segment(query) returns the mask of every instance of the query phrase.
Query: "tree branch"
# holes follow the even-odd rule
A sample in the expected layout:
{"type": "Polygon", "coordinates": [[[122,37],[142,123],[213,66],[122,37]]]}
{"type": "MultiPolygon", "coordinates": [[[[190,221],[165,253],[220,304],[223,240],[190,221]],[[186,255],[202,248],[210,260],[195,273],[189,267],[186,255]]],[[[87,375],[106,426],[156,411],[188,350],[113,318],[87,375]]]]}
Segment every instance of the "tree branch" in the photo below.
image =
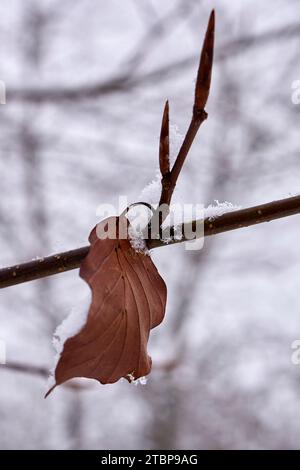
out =
{"type": "MultiPolygon", "coordinates": [[[[213,219],[209,218],[204,218],[204,235],[205,237],[214,235],[282,218],[297,214],[300,214],[300,195],[244,209],[228,212],[213,219]]],[[[89,246],[80,248],[10,267],[0,269],[0,288],[3,288],[57,274],[74,269],[78,268],[89,251],[89,246]]],[[[171,238],[167,245],[162,239],[156,239],[148,240],[148,248],[152,249],[186,241],[184,236],[180,241],[173,237],[174,231],[174,227],[171,231],[171,238]]],[[[192,222],[183,224],[181,228],[183,235],[185,232],[185,227],[195,227],[199,221],[192,222]]]]}
{"type": "MultiPolygon", "coordinates": [[[[161,80],[167,78],[177,72],[192,65],[196,57],[192,55],[187,58],[178,60],[173,63],[161,66],[153,70],[138,75],[134,75],[126,73],[110,77],[106,80],[93,83],[88,83],[72,87],[65,87],[63,86],[55,88],[54,86],[45,87],[39,90],[29,86],[25,88],[9,87],[7,90],[7,102],[11,103],[15,101],[38,103],[48,102],[52,102],[60,103],[64,105],[68,102],[73,103],[77,101],[92,99],[116,93],[120,93],[127,92],[139,86],[144,86],[158,79],[161,80]]],[[[243,54],[247,50],[271,43],[278,40],[286,40],[292,37],[299,37],[300,31],[299,21],[280,28],[275,28],[258,35],[244,35],[237,39],[232,40],[220,48],[216,56],[216,61],[223,61],[228,58],[235,57],[239,54],[243,54]]]]}

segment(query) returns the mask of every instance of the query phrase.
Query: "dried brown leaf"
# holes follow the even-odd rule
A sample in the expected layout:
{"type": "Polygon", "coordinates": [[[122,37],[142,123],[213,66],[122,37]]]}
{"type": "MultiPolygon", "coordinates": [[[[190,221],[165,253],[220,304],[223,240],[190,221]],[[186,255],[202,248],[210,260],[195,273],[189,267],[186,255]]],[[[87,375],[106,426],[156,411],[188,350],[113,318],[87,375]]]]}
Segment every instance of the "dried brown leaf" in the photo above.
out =
{"type": "MultiPolygon", "coordinates": [[[[123,377],[131,381],[146,375],[151,371],[151,359],[147,352],[147,346],[150,330],[161,323],[164,317],[167,293],[165,284],[150,257],[143,253],[135,251],[132,247],[129,239],[98,239],[95,227],[91,233],[89,239],[91,246],[88,254],[80,267],[80,275],[89,285],[92,291],[92,300],[88,314],[86,323],[80,332],[66,341],[55,371],[56,386],[74,377],[83,377],[96,379],[103,384],[114,383],[123,377]]],[[[109,221],[119,223],[120,218],[114,217],[101,222],[103,228],[109,221]]]]}

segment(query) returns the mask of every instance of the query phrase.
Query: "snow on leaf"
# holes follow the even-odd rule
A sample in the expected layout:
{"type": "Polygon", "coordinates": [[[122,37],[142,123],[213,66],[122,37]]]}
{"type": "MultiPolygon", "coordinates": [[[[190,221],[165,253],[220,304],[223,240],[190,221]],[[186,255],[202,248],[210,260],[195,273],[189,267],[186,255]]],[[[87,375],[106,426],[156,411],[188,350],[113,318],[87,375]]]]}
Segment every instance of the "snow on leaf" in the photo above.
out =
{"type": "Polygon", "coordinates": [[[58,362],[64,347],[64,344],[68,338],[77,335],[86,323],[89,306],[91,302],[91,294],[90,289],[86,285],[87,292],[80,298],[78,303],[72,309],[70,313],[56,329],[53,336],[53,345],[56,352],[53,365],[50,371],[48,382],[48,388],[52,388],[55,384],[55,380],[54,375],[56,366],[58,362]]]}

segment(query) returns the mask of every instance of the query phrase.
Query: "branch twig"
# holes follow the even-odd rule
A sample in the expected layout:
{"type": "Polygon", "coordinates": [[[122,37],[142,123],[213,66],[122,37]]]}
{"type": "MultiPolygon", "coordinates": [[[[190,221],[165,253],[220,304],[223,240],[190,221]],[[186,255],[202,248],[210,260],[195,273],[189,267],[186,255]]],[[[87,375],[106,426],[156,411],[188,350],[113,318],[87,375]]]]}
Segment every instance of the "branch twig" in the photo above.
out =
{"type": "MultiPolygon", "coordinates": [[[[300,213],[300,196],[292,197],[256,206],[244,209],[228,212],[214,219],[207,218],[203,221],[204,225],[204,235],[205,237],[262,223],[282,218],[300,213]]],[[[57,254],[36,260],[6,268],[0,269],[0,288],[3,288],[57,274],[70,270],[78,268],[89,251],[89,245],[81,248],[57,254]]],[[[171,240],[168,245],[159,239],[152,239],[148,241],[148,245],[149,249],[156,248],[186,241],[184,237],[180,240],[172,238],[173,230],[171,230],[171,240]]],[[[181,228],[184,235],[184,227],[187,225],[196,227],[197,220],[185,225],[181,228]]]]}
{"type": "MultiPolygon", "coordinates": [[[[214,48],[215,14],[213,10],[210,16],[200,58],[200,62],[197,74],[194,103],[192,116],[190,124],[172,169],[173,170],[169,171],[169,110],[168,101],[165,107],[162,125],[160,145],[160,166],[162,177],[162,188],[159,206],[165,205],[169,206],[179,175],[192,144],[201,125],[207,118],[207,114],[204,109],[209,95],[213,62],[214,48]]],[[[162,223],[167,215],[167,210],[162,214],[162,223]]]]}
{"type": "Polygon", "coordinates": [[[161,238],[162,226],[168,215],[172,196],[175,189],[178,178],[186,158],[198,131],[202,123],[206,120],[208,116],[204,108],[207,102],[210,90],[214,50],[215,13],[213,9],[210,16],[202,48],[196,82],[193,110],[190,124],[173,166],[170,171],[169,148],[169,105],[168,101],[166,102],[163,115],[161,129],[159,151],[159,160],[161,176],[161,194],[158,206],[153,215],[148,225],[148,239],[150,232],[154,237],[157,232],[161,238]]]}

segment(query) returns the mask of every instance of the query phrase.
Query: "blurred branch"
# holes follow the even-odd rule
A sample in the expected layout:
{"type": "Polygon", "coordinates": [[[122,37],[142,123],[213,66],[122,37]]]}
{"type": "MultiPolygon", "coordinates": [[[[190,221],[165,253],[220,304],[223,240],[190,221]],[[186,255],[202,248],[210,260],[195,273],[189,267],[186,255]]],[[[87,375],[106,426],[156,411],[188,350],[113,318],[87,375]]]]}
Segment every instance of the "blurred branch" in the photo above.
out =
{"type": "MultiPolygon", "coordinates": [[[[86,84],[74,87],[60,87],[62,88],[47,87],[39,89],[27,87],[28,88],[9,88],[7,91],[7,102],[19,101],[36,102],[60,102],[90,99],[119,92],[126,92],[138,86],[153,82],[153,80],[166,78],[177,71],[191,66],[197,58],[193,55],[191,56],[160,67],[144,74],[134,75],[130,72],[123,73],[110,77],[109,79],[91,84],[86,84]]],[[[258,35],[248,35],[242,36],[235,40],[230,41],[225,45],[220,47],[215,60],[220,61],[235,57],[249,49],[270,43],[276,40],[284,40],[300,36],[300,24],[298,23],[279,28],[273,29],[258,35]]]]}
{"type": "MultiPolygon", "coordinates": [[[[46,367],[38,366],[17,362],[10,362],[1,366],[0,365],[0,370],[7,371],[18,372],[33,375],[40,377],[44,379],[48,379],[50,374],[50,370],[46,367]]],[[[65,383],[64,386],[76,390],[85,390],[92,387],[90,382],[83,383],[85,382],[80,382],[75,379],[65,383]]]]}
{"type": "MultiPolygon", "coordinates": [[[[300,196],[292,197],[248,208],[225,213],[215,218],[206,218],[202,221],[204,225],[204,236],[206,237],[278,219],[298,214],[300,213],[300,196]]],[[[74,250],[57,254],[10,267],[0,269],[0,288],[3,288],[30,281],[78,268],[89,251],[89,246],[85,246],[74,250]]],[[[183,242],[188,241],[184,234],[193,230],[194,232],[200,222],[199,220],[182,224],[179,228],[184,235],[180,240],[175,237],[176,227],[173,227],[169,230],[164,230],[162,234],[162,239],[152,239],[147,242],[149,249],[161,247],[183,242]],[[167,231],[170,237],[166,235],[167,231]],[[164,241],[168,238],[168,242],[164,241]]]]}
{"type": "Polygon", "coordinates": [[[1,366],[0,371],[1,369],[6,370],[8,370],[36,375],[44,378],[48,378],[49,376],[49,370],[45,367],[31,365],[14,362],[9,363],[1,366]]]}
{"type": "MultiPolygon", "coordinates": [[[[157,19],[153,25],[149,27],[144,36],[138,43],[137,48],[131,53],[129,57],[125,59],[125,63],[121,65],[121,69],[126,68],[131,76],[143,62],[152,48],[152,51],[155,44],[160,44],[163,37],[170,34],[175,27],[182,23],[183,19],[196,7],[196,3],[192,0],[179,0],[172,9],[163,16],[157,19]]],[[[151,8],[150,3],[143,4],[139,1],[135,3],[139,5],[139,9],[151,8]]],[[[147,15],[149,21],[149,11],[147,15]]],[[[154,8],[152,5],[152,11],[154,8]]]]}

